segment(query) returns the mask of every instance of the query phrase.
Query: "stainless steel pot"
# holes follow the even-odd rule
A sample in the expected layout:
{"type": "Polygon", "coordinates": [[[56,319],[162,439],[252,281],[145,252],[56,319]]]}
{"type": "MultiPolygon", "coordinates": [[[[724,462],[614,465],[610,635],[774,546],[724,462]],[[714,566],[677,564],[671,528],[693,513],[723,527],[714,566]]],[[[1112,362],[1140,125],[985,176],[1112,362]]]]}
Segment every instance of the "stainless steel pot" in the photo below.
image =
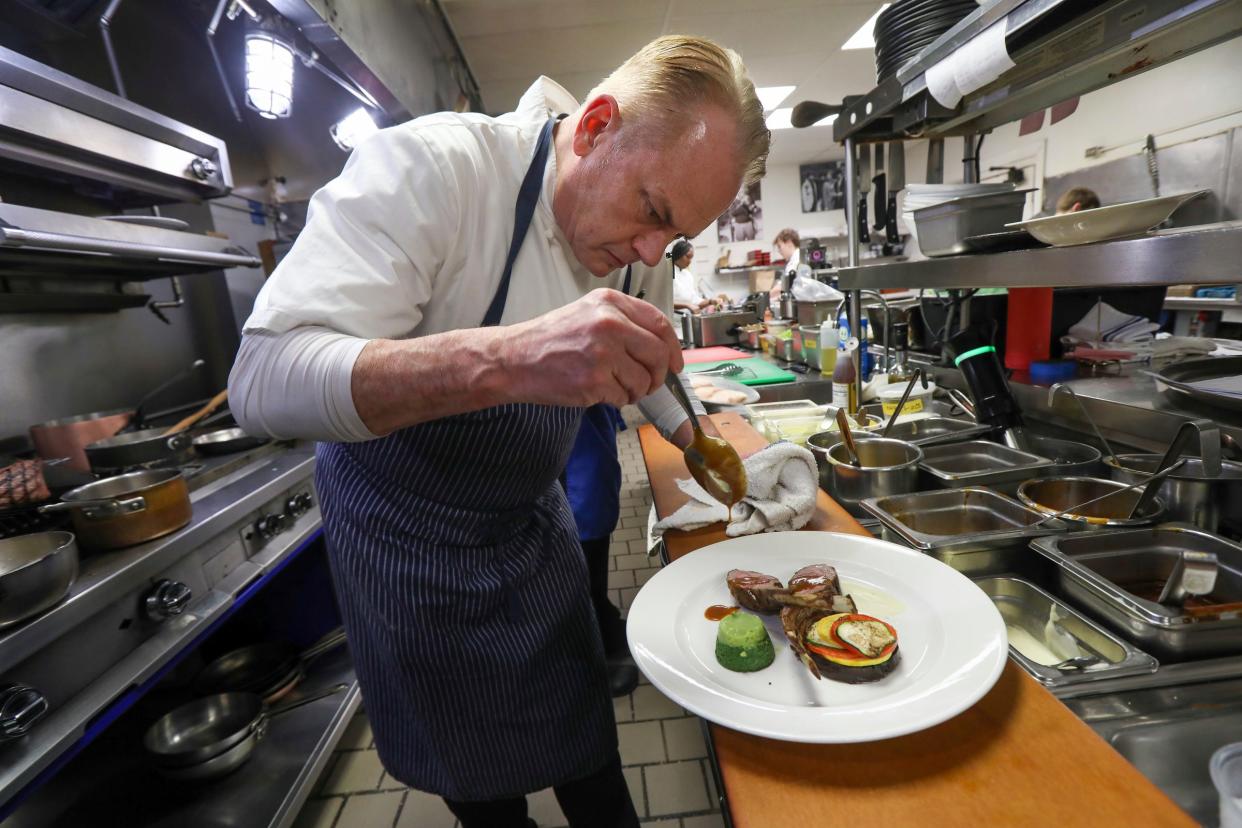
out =
{"type": "MultiPolygon", "coordinates": [[[[1167,519],[1191,523],[1209,532],[1216,532],[1222,518],[1234,523],[1242,523],[1242,463],[1222,461],[1222,471],[1219,477],[1213,478],[1205,475],[1202,461],[1197,458],[1184,458],[1184,465],[1164,479],[1158,490],[1159,496],[1165,501],[1168,510],[1167,519]]],[[[1128,484],[1147,480],[1158,466],[1161,456],[1156,454],[1123,454],[1115,458],[1109,457],[1104,461],[1113,480],[1128,484]]]]}
{"type": "Polygon", "coordinates": [[[79,555],[76,540],[72,533],[63,531],[49,531],[36,533],[0,540],[0,629],[19,623],[52,607],[64,598],[78,574],[79,555]]]}
{"type": "Polygon", "coordinates": [[[839,443],[827,449],[827,459],[830,465],[830,494],[855,517],[870,517],[861,502],[865,499],[891,496],[915,491],[918,483],[918,467],[923,458],[923,450],[918,446],[898,440],[879,438],[856,438],[855,442],[862,468],[856,467],[849,462],[849,452],[844,444],[839,443]]]}
{"type": "Polygon", "coordinates": [[[83,547],[98,550],[116,549],[148,541],[180,529],[191,521],[192,507],[184,478],[178,469],[134,472],[104,479],[71,490],[62,495],[60,503],[40,507],[40,512],[70,511],[76,534],[83,547]]]}
{"type": "Polygon", "coordinates": [[[93,471],[106,473],[156,462],[180,462],[190,459],[192,442],[190,435],[184,432],[166,436],[167,428],[150,428],[119,435],[92,443],[84,449],[93,471]]]}
{"type": "Polygon", "coordinates": [[[1018,487],[1017,494],[1020,501],[1046,515],[1056,514],[1117,491],[1117,495],[1083,507],[1079,512],[1061,515],[1057,519],[1079,529],[1123,528],[1144,526],[1157,522],[1165,513],[1165,503],[1157,497],[1137,518],[1128,517],[1142,493],[1136,490],[1120,491],[1125,485],[1110,480],[1088,477],[1050,477],[1027,480],[1018,487]]]}

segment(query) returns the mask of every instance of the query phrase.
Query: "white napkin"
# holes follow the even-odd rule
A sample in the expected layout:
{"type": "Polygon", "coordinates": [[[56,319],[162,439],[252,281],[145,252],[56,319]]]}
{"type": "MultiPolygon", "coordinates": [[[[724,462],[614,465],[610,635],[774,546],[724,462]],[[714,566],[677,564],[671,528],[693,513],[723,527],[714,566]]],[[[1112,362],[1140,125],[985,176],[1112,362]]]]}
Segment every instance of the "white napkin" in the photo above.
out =
{"type": "Polygon", "coordinates": [[[1141,316],[1126,314],[1102,301],[1097,303],[1083,318],[1069,329],[1069,335],[1080,341],[1091,342],[1136,343],[1150,340],[1159,329],[1158,325],[1141,316]]]}
{"type": "MultiPolygon", "coordinates": [[[[805,448],[782,440],[765,448],[743,460],[748,479],[747,496],[733,508],[733,519],[726,528],[726,534],[731,537],[768,531],[785,531],[799,529],[808,523],[814,512],[818,487],[818,475],[814,456],[805,448]]],[[[678,487],[692,499],[671,515],[655,524],[651,533],[658,537],[669,529],[692,530],[729,520],[729,509],[714,499],[693,479],[677,480],[678,487]]]]}

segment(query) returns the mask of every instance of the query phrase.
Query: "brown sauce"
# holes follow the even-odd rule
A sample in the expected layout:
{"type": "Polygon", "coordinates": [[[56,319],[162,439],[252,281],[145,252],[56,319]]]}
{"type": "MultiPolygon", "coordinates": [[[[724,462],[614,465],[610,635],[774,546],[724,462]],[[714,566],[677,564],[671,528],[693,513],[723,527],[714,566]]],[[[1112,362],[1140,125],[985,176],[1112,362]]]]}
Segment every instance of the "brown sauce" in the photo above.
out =
{"type": "Polygon", "coordinates": [[[740,608],[736,606],[712,605],[707,608],[704,613],[705,618],[712,621],[719,621],[737,611],[740,608]]]}
{"type": "MultiPolygon", "coordinates": [[[[1164,581],[1146,581],[1126,584],[1122,586],[1126,591],[1139,598],[1156,603],[1165,585],[1164,581]]],[[[1210,594],[1206,596],[1188,596],[1183,605],[1187,609],[1215,606],[1227,603],[1226,599],[1220,596],[1210,594]]]]}
{"type": "Polygon", "coordinates": [[[701,432],[696,432],[692,445],[702,457],[708,482],[699,478],[699,483],[715,498],[731,508],[733,504],[740,502],[746,496],[747,484],[745,470],[738,455],[731,445],[721,439],[714,439],[701,432]]]}

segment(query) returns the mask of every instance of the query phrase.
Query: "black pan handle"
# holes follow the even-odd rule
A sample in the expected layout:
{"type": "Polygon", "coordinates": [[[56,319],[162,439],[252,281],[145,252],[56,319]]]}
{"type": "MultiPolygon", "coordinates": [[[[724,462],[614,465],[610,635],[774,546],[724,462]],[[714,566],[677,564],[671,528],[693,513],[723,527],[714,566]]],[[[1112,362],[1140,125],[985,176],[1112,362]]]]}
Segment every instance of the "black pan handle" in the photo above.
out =
{"type": "Polygon", "coordinates": [[[897,224],[898,213],[897,208],[897,198],[896,191],[891,191],[888,195],[888,203],[886,213],[886,230],[887,242],[890,244],[897,244],[900,239],[897,224]]]}
{"type": "Polygon", "coordinates": [[[886,173],[881,172],[872,179],[872,182],[876,192],[875,201],[875,222],[872,228],[877,231],[883,231],[887,224],[886,215],[885,210],[889,202],[886,196],[886,173]]]}
{"type": "Polygon", "coordinates": [[[859,241],[867,245],[870,241],[869,226],[866,194],[864,193],[860,196],[858,221],[859,229],[859,241]]]}

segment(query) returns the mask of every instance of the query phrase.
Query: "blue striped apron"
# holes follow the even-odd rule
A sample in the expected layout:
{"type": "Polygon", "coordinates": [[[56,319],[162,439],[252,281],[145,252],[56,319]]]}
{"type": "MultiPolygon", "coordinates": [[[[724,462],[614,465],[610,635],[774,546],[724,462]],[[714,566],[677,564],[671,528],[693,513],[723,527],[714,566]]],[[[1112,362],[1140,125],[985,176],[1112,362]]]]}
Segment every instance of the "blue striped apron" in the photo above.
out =
{"type": "MultiPolygon", "coordinates": [[[[378,751],[388,773],[408,786],[460,801],[482,801],[528,793],[593,773],[616,754],[616,734],[599,634],[588,593],[586,569],[564,491],[557,479],[572,448],[582,409],[525,404],[511,404],[422,423],[364,443],[323,443],[318,446],[316,477],[334,581],[378,751]]],[[[553,122],[544,127],[518,197],[514,231],[503,276],[482,324],[499,324],[513,267],[539,197],[553,122]]]]}

